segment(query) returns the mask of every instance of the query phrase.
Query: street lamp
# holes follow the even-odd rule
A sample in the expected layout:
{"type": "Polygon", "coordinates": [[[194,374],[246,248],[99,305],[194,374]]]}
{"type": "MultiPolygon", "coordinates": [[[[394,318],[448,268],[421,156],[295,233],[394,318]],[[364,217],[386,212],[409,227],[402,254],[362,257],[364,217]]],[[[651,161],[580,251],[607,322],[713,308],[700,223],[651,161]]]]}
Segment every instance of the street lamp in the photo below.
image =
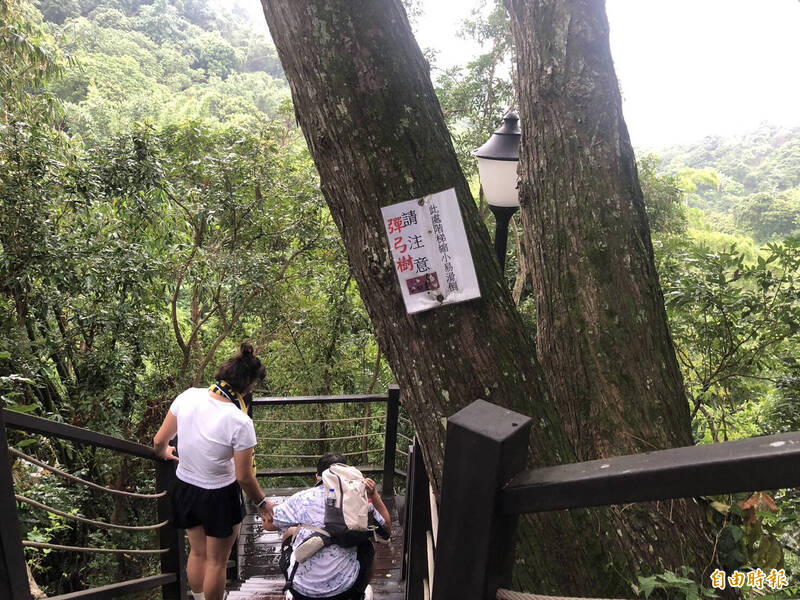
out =
{"type": "Polygon", "coordinates": [[[503,123],[482,146],[473,152],[477,159],[480,180],[488,204],[495,217],[496,224],[495,241],[495,250],[502,270],[504,271],[509,221],[519,207],[517,184],[517,167],[519,160],[519,144],[521,132],[518,115],[511,110],[504,116],[503,123]]]}

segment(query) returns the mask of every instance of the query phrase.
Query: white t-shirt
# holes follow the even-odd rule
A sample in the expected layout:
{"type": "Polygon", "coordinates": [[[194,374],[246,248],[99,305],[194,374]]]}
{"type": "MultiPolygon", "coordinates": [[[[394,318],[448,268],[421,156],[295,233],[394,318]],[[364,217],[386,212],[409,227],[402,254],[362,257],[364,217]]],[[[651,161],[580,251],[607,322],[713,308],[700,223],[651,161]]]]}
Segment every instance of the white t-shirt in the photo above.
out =
{"type": "Polygon", "coordinates": [[[183,392],[173,402],[169,410],[178,418],[178,453],[180,458],[176,473],[177,477],[187,483],[207,489],[217,489],[233,483],[236,479],[233,455],[235,450],[245,450],[256,446],[256,436],[252,420],[234,404],[213,399],[207,388],[190,388],[183,392]]]}
{"type": "MultiPolygon", "coordinates": [[[[321,549],[298,567],[293,582],[293,587],[302,594],[309,597],[323,598],[343,593],[353,586],[358,576],[359,568],[356,547],[346,548],[336,545],[331,545],[321,549]]],[[[314,487],[297,493],[274,507],[274,524],[283,531],[296,524],[302,523],[322,528],[324,524],[326,491],[322,485],[314,487]]],[[[298,546],[314,532],[302,527],[293,546],[298,546]]],[[[381,514],[370,504],[369,509],[379,524],[385,525],[385,521],[381,514]]],[[[294,555],[288,570],[293,570],[294,555]]]]}

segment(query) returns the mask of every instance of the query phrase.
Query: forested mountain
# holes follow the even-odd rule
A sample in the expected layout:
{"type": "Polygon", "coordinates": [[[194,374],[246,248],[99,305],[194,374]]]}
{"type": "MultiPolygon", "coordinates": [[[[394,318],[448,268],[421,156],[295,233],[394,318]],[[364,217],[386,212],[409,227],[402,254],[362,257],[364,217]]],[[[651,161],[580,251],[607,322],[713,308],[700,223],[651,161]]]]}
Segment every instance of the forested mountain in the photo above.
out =
{"type": "Polygon", "coordinates": [[[40,0],[37,4],[60,47],[70,59],[61,78],[50,83],[51,92],[64,101],[66,128],[91,140],[118,132],[141,120],[162,124],[185,119],[200,119],[209,124],[254,126],[259,118],[276,116],[282,103],[288,100],[288,89],[274,48],[264,31],[255,31],[240,11],[223,9],[224,5],[213,7],[205,0],[169,1],[40,0]]]}
{"type": "Polygon", "coordinates": [[[708,138],[696,144],[671,148],[660,152],[661,168],[664,172],[676,175],[679,186],[687,193],[688,206],[702,208],[717,229],[731,234],[735,229],[754,236],[758,242],[780,238],[800,231],[800,127],[786,128],[765,126],[754,132],[734,139],[708,138]]]}
{"type": "MultiPolygon", "coordinates": [[[[394,379],[378,344],[295,117],[288,86],[272,43],[235,2],[199,0],[0,0],[0,391],[3,406],[149,444],[169,402],[186,386],[208,384],[216,364],[249,338],[264,358],[270,377],[259,392],[271,396],[382,392],[394,379]]],[[[800,240],[789,236],[800,231],[800,129],[765,128],[734,140],[710,139],[639,158],[639,169],[671,331],[682,370],[695,442],[708,443],[800,428],[800,240]]],[[[513,100],[513,82],[501,66],[511,48],[502,1],[485,21],[478,16],[464,28],[477,39],[491,40],[491,52],[443,74],[432,68],[439,99],[464,170],[483,209],[472,150],[492,132],[513,100]]],[[[708,515],[719,528],[720,552],[730,568],[785,566],[793,584],[799,575],[796,491],[775,494],[780,509],[763,518],[743,520],[739,497],[717,498],[708,515]]],[[[66,567],[58,554],[27,551],[34,575],[48,593],[64,593],[154,571],[156,562],[83,557],[66,567]]],[[[154,484],[143,469],[66,444],[54,444],[12,433],[11,439],[38,456],[112,486],[147,489],[154,484]]],[[[99,499],[16,464],[15,483],[22,492],[47,496],[55,507],[90,517],[151,517],[134,506],[99,499]]],[[[127,535],[107,538],[21,506],[27,539],[65,544],[148,544],[147,538],[127,535]]],[[[512,242],[505,273],[530,335],[537,327],[529,276],[512,242]]],[[[356,439],[337,445],[337,451],[379,451],[380,429],[359,425],[356,439]]],[[[268,451],[314,455],[324,448],[321,443],[286,444],[270,441],[268,451]]],[[[308,438],[352,434],[340,425],[321,430],[308,438]]],[[[308,408],[307,418],[347,415],[308,408]]],[[[288,466],[280,459],[259,457],[259,466],[288,466]]],[[[290,434],[259,425],[260,436],[290,434]]],[[[492,215],[483,210],[486,227],[493,232],[492,215]]]]}

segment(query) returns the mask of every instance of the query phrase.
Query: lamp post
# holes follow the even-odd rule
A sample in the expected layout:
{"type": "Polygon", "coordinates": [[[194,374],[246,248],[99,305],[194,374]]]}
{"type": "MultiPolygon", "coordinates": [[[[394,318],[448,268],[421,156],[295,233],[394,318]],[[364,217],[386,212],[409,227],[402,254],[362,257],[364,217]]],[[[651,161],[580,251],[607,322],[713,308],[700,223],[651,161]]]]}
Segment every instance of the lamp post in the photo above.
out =
{"type": "Polygon", "coordinates": [[[509,221],[519,207],[517,184],[517,167],[519,160],[519,144],[521,132],[518,115],[510,110],[504,117],[503,123],[482,146],[473,152],[477,159],[480,181],[490,209],[494,214],[496,223],[495,240],[495,249],[502,272],[505,265],[509,221]]]}

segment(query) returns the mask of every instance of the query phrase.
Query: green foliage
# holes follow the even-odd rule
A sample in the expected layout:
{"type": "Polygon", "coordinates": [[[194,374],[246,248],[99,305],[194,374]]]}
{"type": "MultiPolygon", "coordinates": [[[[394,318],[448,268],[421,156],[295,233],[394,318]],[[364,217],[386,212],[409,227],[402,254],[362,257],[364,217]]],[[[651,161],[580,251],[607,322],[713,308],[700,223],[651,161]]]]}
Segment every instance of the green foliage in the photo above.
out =
{"type": "Polygon", "coordinates": [[[680,574],[670,571],[648,577],[638,576],[638,585],[633,585],[634,592],[647,600],[651,598],[680,598],[686,600],[698,600],[718,598],[716,591],[701,585],[695,581],[692,569],[684,566],[680,574]]]}
{"type": "Polygon", "coordinates": [[[757,131],[737,139],[708,138],[698,145],[671,149],[661,152],[662,170],[677,177],[679,186],[686,192],[688,205],[702,209],[711,223],[727,223],[722,230],[728,233],[738,232],[754,236],[760,242],[779,239],[794,234],[800,227],[798,201],[800,197],[800,128],[783,129],[772,127],[763,127],[757,131]]]}
{"type": "Polygon", "coordinates": [[[65,20],[75,17],[80,16],[81,12],[81,7],[78,0],[37,0],[36,4],[37,8],[41,11],[46,20],[59,24],[63,24],[65,20]]]}
{"type": "Polygon", "coordinates": [[[657,175],[657,157],[650,155],[638,161],[639,180],[641,185],[650,227],[652,235],[673,235],[685,233],[687,228],[687,218],[685,202],[678,176],[657,175]]]}
{"type": "Polygon", "coordinates": [[[216,32],[212,33],[204,33],[190,41],[189,48],[195,58],[191,66],[196,69],[201,69],[205,72],[207,77],[215,76],[225,78],[237,68],[239,62],[237,54],[234,48],[216,32]]]}
{"type": "Polygon", "coordinates": [[[25,0],[8,0],[0,3],[0,115],[4,116],[3,123],[7,122],[12,114],[17,114],[19,118],[24,116],[34,119],[43,115],[53,116],[56,108],[49,95],[43,93],[46,82],[60,73],[65,61],[61,54],[55,48],[55,40],[46,34],[39,20],[36,12],[25,0]]]}
{"type": "Polygon", "coordinates": [[[233,124],[256,129],[261,118],[278,116],[289,92],[275,50],[264,35],[253,31],[235,15],[212,10],[206,2],[199,0],[185,3],[160,0],[154,3],[106,2],[85,6],[55,29],[61,37],[61,47],[74,58],[74,63],[65,68],[61,78],[49,81],[49,91],[65,102],[65,123],[70,132],[91,140],[107,138],[131,129],[139,121],[148,121],[162,125],[183,120],[201,120],[224,127],[233,124]]]}
{"type": "MultiPolygon", "coordinates": [[[[785,370],[785,359],[795,355],[800,344],[800,313],[798,273],[800,269],[800,240],[796,238],[768,245],[752,264],[734,245],[719,252],[689,241],[684,253],[662,263],[660,271],[672,330],[694,414],[705,414],[705,425],[698,432],[700,439],[708,435],[715,441],[729,439],[728,420],[741,409],[754,390],[767,383],[773,383],[785,370]]],[[[750,427],[739,430],[735,435],[755,435],[750,427]]]]}
{"type": "Polygon", "coordinates": [[[745,197],[738,201],[735,207],[736,223],[739,228],[752,234],[757,240],[765,241],[775,237],[787,237],[800,231],[800,187],[792,190],[776,193],[768,193],[762,192],[745,197]]]}

